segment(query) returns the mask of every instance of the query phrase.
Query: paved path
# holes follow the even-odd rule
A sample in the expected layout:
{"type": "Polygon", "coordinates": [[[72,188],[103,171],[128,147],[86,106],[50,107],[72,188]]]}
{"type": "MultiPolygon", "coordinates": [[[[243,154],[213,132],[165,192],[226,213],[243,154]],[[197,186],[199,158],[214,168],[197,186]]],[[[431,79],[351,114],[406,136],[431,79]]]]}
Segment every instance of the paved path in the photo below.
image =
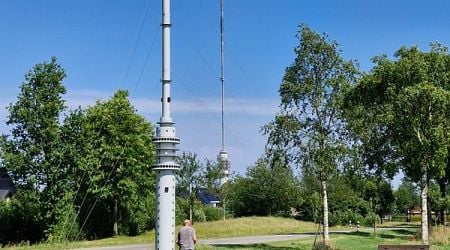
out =
{"type": "MultiPolygon", "coordinates": [[[[300,239],[313,236],[315,234],[297,234],[275,235],[256,236],[240,237],[227,238],[211,239],[202,239],[198,241],[199,244],[208,245],[242,245],[264,243],[278,241],[284,241],[300,239]]],[[[147,250],[154,249],[154,244],[142,244],[140,245],[117,246],[111,247],[85,248],[83,250],[147,250]]],[[[77,250],[81,250],[83,249],[74,249],[77,250]]]]}
{"type": "MultiPolygon", "coordinates": [[[[199,244],[208,245],[242,245],[264,243],[278,241],[285,241],[301,239],[314,236],[314,233],[301,233],[297,234],[286,234],[274,235],[254,236],[238,237],[228,238],[206,239],[202,239],[198,241],[199,244]]],[[[150,250],[154,249],[154,244],[140,244],[138,245],[117,246],[107,247],[86,248],[74,249],[75,250],[150,250]]],[[[340,231],[342,233],[349,232],[351,231],[340,231]]]]}
{"type": "Polygon", "coordinates": [[[154,249],[154,245],[152,244],[135,244],[137,245],[118,246],[104,247],[86,248],[82,248],[72,249],[75,250],[150,250],[154,249]]]}
{"type": "Polygon", "coordinates": [[[282,235],[269,235],[259,236],[237,237],[232,238],[212,239],[206,239],[198,241],[200,244],[209,245],[241,245],[254,244],[271,242],[278,241],[284,241],[300,239],[312,236],[314,234],[286,234],[282,235]]]}
{"type": "MultiPolygon", "coordinates": [[[[272,235],[256,236],[236,237],[230,238],[206,239],[200,239],[198,243],[205,245],[213,245],[217,246],[222,245],[240,245],[255,244],[271,242],[280,241],[285,241],[301,239],[309,237],[313,237],[316,233],[313,232],[309,233],[287,234],[272,235]]],[[[148,244],[131,245],[123,246],[101,247],[92,248],[74,249],[75,250],[154,250],[154,243],[148,244]]],[[[337,233],[348,233],[355,232],[355,229],[351,230],[331,231],[330,230],[330,234],[337,233]]],[[[393,228],[378,228],[378,231],[400,229],[412,229],[410,228],[397,227],[393,228]]],[[[360,230],[364,232],[369,232],[374,229],[367,228],[360,230]]]]}

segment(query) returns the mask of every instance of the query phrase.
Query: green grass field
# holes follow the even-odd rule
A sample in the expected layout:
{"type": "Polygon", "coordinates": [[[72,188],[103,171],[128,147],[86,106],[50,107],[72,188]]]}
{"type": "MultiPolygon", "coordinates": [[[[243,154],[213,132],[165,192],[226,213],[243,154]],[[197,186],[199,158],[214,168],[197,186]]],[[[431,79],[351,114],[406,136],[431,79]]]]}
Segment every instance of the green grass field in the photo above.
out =
{"type": "MultiPolygon", "coordinates": [[[[213,222],[195,223],[194,226],[200,239],[245,236],[296,233],[313,232],[317,231],[317,225],[309,222],[303,222],[288,218],[268,217],[250,217],[248,218],[239,218],[213,222]]],[[[394,223],[389,223],[382,226],[402,226],[402,228],[391,230],[379,229],[376,237],[374,237],[371,228],[362,229],[361,232],[345,233],[333,233],[330,235],[333,248],[342,250],[353,249],[377,249],[378,244],[420,244],[420,238],[417,232],[417,225],[394,223]]],[[[7,250],[19,249],[24,250],[37,250],[66,249],[137,244],[153,244],[154,240],[154,232],[150,231],[142,235],[134,237],[121,236],[92,241],[84,241],[55,244],[46,243],[33,246],[13,246],[7,247],[7,250]]],[[[265,244],[245,245],[219,246],[198,245],[197,250],[224,249],[271,249],[275,250],[286,249],[312,249],[315,238],[312,236],[305,239],[293,241],[274,242],[265,244]]],[[[450,249],[449,238],[449,230],[445,228],[441,230],[435,230],[435,236],[431,238],[432,246],[431,250],[437,250],[450,249]]],[[[346,229],[342,227],[336,227],[329,229],[332,231],[346,229]]],[[[316,241],[320,241],[319,237],[316,241]]]]}

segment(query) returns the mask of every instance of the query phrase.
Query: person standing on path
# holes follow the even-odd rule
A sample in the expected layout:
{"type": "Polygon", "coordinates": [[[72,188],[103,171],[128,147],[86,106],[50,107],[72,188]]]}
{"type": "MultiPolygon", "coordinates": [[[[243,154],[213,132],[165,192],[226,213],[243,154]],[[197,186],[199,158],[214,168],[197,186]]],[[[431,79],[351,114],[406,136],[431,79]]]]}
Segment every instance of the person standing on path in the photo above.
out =
{"type": "Polygon", "coordinates": [[[190,226],[192,225],[191,224],[190,220],[186,219],[183,223],[183,226],[178,234],[178,237],[177,244],[180,248],[180,250],[194,250],[195,246],[197,240],[194,228],[190,226]]]}

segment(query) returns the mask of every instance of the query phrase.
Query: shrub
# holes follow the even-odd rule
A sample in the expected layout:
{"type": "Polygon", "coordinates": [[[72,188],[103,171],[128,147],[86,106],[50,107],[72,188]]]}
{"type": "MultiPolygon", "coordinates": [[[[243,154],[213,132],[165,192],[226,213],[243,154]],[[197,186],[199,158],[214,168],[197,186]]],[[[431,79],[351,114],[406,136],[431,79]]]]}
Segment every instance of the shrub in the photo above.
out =
{"type": "Polygon", "coordinates": [[[193,222],[205,222],[206,220],[206,215],[204,211],[203,210],[203,206],[194,206],[193,213],[193,222]]]}
{"type": "Polygon", "coordinates": [[[20,190],[15,193],[14,198],[9,203],[5,202],[0,202],[0,220],[2,224],[0,228],[0,241],[3,246],[9,244],[15,244],[23,242],[29,242],[31,245],[46,238],[44,233],[46,224],[41,213],[41,205],[38,196],[35,192],[24,192],[20,190]]]}
{"type": "Polygon", "coordinates": [[[330,226],[341,225],[347,225],[351,222],[352,224],[356,224],[357,222],[362,223],[364,223],[364,217],[363,217],[359,214],[348,210],[346,211],[342,211],[338,210],[329,213],[329,224],[330,226]]]}
{"type": "Polygon", "coordinates": [[[0,220],[2,224],[0,228],[0,242],[4,247],[10,241],[11,237],[12,237],[11,232],[13,232],[11,226],[12,228],[11,218],[12,220],[12,210],[10,205],[4,201],[0,201],[0,220]]]}
{"type": "Polygon", "coordinates": [[[122,217],[119,223],[121,233],[131,236],[138,235],[142,233],[146,230],[154,228],[155,224],[156,202],[156,198],[154,193],[150,193],[145,197],[132,197],[135,199],[129,201],[124,204],[125,208],[123,210],[122,217]]]}
{"type": "Polygon", "coordinates": [[[184,199],[177,197],[176,200],[176,209],[175,211],[176,215],[175,217],[176,221],[176,225],[181,225],[185,219],[189,217],[189,207],[187,201],[184,199]]]}
{"type": "Polygon", "coordinates": [[[58,203],[55,207],[55,214],[57,215],[55,224],[50,226],[48,238],[49,242],[63,242],[72,240],[76,240],[77,236],[79,236],[79,227],[77,219],[77,212],[76,212],[72,202],[73,200],[73,195],[68,192],[64,196],[58,203]]]}
{"type": "Polygon", "coordinates": [[[376,214],[372,212],[369,212],[364,219],[364,221],[363,222],[365,226],[373,226],[375,222],[377,222],[379,220],[379,216],[376,214]]]}
{"type": "Polygon", "coordinates": [[[206,221],[217,221],[222,219],[223,217],[223,210],[222,208],[207,206],[206,205],[203,209],[204,212],[206,216],[206,221]]]}

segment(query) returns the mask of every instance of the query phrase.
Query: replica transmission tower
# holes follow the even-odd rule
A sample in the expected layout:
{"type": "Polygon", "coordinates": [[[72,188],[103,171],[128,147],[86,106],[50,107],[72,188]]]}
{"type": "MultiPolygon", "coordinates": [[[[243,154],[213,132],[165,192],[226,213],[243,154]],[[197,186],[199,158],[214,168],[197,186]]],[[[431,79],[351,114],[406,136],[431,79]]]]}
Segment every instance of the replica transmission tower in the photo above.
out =
{"type": "Polygon", "coordinates": [[[175,177],[176,173],[179,169],[179,165],[176,162],[177,145],[180,143],[180,139],[176,136],[174,124],[170,112],[170,105],[171,101],[170,90],[171,79],[170,64],[170,30],[171,26],[170,17],[170,0],[162,0],[162,80],[162,95],[161,99],[162,107],[162,113],[156,133],[153,141],[156,145],[156,149],[157,163],[151,167],[156,173],[156,188],[157,200],[156,223],[155,246],[155,250],[167,250],[174,249],[175,245],[175,190],[176,182],[175,177]]]}

